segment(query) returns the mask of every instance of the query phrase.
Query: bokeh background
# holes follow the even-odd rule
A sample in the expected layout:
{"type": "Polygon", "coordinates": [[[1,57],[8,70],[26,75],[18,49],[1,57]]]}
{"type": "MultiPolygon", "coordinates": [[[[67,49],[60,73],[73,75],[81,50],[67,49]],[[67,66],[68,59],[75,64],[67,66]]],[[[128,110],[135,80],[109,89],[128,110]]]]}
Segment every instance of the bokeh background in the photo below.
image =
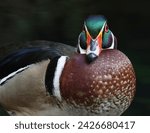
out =
{"type": "Polygon", "coordinates": [[[74,46],[76,46],[78,36],[82,29],[84,19],[89,15],[98,14],[103,14],[108,20],[108,24],[111,30],[112,30],[118,41],[118,49],[125,53],[129,57],[132,62],[135,69],[136,74],[137,78],[137,89],[135,98],[133,102],[130,107],[123,115],[150,115],[150,8],[150,0],[137,1],[139,0],[123,0],[125,1],[117,0],[76,0],[0,0],[0,59],[8,53],[14,50],[23,46],[25,42],[36,40],[43,40],[59,42],[74,46]]]}

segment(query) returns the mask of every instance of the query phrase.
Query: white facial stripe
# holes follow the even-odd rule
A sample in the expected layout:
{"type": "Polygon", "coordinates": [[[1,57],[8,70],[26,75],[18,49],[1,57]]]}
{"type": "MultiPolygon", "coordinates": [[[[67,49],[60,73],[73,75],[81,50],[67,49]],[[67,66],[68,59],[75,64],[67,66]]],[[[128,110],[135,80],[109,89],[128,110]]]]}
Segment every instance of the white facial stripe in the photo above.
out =
{"type": "Polygon", "coordinates": [[[62,100],[60,92],[60,77],[62,73],[64,67],[67,59],[69,57],[65,56],[61,56],[58,60],[57,65],[54,76],[53,83],[54,86],[53,95],[57,97],[60,101],[62,100]]]}
{"type": "Polygon", "coordinates": [[[0,80],[0,86],[2,84],[10,78],[14,76],[18,73],[30,67],[28,66],[21,68],[14,72],[13,72],[7,76],[0,80]]]}
{"type": "MultiPolygon", "coordinates": [[[[90,33],[89,32],[87,28],[86,24],[84,22],[84,25],[86,32],[90,33]]],[[[90,36],[92,38],[90,34],[89,33],[90,36]]]]}
{"type": "Polygon", "coordinates": [[[86,52],[86,50],[82,49],[80,45],[80,40],[81,32],[78,38],[78,49],[79,47],[80,54],[85,54],[86,52]]]}
{"type": "Polygon", "coordinates": [[[112,43],[110,47],[106,49],[114,49],[114,44],[115,46],[114,41],[114,36],[112,32],[111,33],[112,39],[112,43]]]}

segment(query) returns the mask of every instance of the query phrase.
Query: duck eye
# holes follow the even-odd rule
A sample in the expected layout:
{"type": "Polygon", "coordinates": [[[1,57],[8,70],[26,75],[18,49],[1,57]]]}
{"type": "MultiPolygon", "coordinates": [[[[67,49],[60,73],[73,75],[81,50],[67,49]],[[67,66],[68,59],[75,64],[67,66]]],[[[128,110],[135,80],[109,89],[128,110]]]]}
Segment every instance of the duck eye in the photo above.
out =
{"type": "Polygon", "coordinates": [[[107,24],[105,26],[105,32],[108,32],[109,28],[107,24]]]}

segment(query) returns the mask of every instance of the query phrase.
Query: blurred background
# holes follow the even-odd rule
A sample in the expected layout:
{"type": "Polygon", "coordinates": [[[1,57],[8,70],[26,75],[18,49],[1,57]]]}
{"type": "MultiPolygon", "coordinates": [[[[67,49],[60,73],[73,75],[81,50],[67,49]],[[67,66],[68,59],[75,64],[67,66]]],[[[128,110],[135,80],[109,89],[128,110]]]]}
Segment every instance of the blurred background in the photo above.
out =
{"type": "Polygon", "coordinates": [[[149,11],[150,1],[148,0],[139,1],[137,0],[123,0],[125,1],[117,0],[110,1],[106,0],[53,0],[0,0],[0,58],[1,58],[10,52],[23,46],[25,42],[36,40],[43,40],[59,42],[74,46],[76,46],[78,36],[82,29],[84,19],[89,15],[97,14],[101,14],[105,16],[108,20],[108,24],[111,30],[112,30],[118,41],[118,49],[127,55],[130,59],[134,66],[137,78],[137,89],[135,98],[133,102],[130,107],[123,115],[150,115],[150,36],[150,9],[149,11]]]}

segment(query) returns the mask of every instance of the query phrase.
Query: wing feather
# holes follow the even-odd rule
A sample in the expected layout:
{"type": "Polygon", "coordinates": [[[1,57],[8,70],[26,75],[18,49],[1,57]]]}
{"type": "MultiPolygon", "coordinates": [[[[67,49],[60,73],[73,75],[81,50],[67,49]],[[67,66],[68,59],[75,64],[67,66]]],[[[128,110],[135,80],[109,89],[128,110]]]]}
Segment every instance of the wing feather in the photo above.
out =
{"type": "Polygon", "coordinates": [[[50,59],[51,59],[57,56],[58,56],[62,55],[57,51],[51,48],[45,47],[32,47],[28,48],[24,48],[15,52],[12,53],[5,57],[1,60],[0,61],[0,79],[4,78],[5,77],[11,73],[18,70],[19,69],[31,64],[39,62],[43,60],[50,59]]]}

